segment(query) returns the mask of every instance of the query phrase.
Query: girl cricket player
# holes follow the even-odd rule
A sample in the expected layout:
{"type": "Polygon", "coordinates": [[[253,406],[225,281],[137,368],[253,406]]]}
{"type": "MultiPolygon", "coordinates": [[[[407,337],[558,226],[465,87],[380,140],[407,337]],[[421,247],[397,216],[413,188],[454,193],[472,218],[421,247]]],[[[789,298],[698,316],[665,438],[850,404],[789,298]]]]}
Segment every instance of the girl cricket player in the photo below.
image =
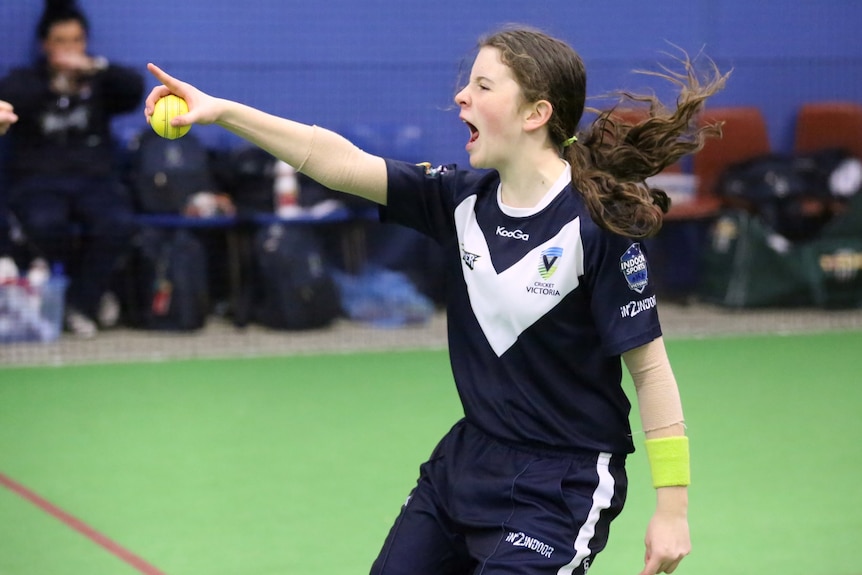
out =
{"type": "Polygon", "coordinates": [[[623,362],[633,377],[657,499],[656,510],[647,528],[644,575],[673,572],[690,549],[687,504],[689,453],[679,393],[663,342],[643,239],[657,232],[670,202],[665,192],[644,185],[645,179],[702,146],[705,137],[719,133],[718,126],[698,128],[694,120],[707,98],[722,87],[726,78],[714,69],[701,81],[687,58],[683,73],[664,75],[681,88],[675,109],[666,110],[653,96],[629,96],[651,106],[644,121],[630,124],[604,111],[583,132],[577,133],[585,105],[586,77],[582,59],[565,43],[530,28],[507,28],[482,39],[467,83],[454,98],[469,134],[466,147],[473,170],[450,166],[415,165],[370,155],[332,131],[283,119],[232,101],[212,97],[150,65],[161,85],[153,89],[145,104],[148,118],[159,98],[172,93],[187,99],[189,112],[172,120],[174,126],[215,123],[263,148],[328,187],[378,202],[383,220],[409,226],[435,239],[447,255],[449,278],[447,306],[450,362],[464,413],[420,469],[419,479],[391,530],[371,571],[378,575],[535,574],[585,574],[607,541],[610,523],[621,512],[626,494],[625,457],[635,449],[629,424],[630,404],[621,386],[623,362]]]}

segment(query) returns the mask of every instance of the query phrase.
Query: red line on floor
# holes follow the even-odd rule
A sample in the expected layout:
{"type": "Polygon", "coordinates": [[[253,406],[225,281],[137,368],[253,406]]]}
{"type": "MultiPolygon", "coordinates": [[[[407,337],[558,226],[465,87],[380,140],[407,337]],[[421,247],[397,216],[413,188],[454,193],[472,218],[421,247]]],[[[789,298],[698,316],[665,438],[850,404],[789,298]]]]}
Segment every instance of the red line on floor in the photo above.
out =
{"type": "Polygon", "coordinates": [[[149,563],[91,527],[82,521],[74,517],[7,476],[0,472],[0,485],[15,493],[65,524],[69,527],[88,538],[107,551],[131,566],[144,575],[165,575],[164,573],[149,563]]]}

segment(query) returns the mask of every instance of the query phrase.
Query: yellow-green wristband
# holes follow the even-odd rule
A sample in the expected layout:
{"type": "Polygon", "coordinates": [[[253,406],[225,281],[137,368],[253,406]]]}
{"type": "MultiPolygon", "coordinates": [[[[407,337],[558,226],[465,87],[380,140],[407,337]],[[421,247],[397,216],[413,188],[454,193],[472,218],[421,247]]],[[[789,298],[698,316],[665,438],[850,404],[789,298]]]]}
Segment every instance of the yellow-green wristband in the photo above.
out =
{"type": "Polygon", "coordinates": [[[685,435],[645,440],[645,444],[652,475],[653,484],[655,488],[673,486],[686,486],[690,484],[690,464],[689,441],[685,435]]]}

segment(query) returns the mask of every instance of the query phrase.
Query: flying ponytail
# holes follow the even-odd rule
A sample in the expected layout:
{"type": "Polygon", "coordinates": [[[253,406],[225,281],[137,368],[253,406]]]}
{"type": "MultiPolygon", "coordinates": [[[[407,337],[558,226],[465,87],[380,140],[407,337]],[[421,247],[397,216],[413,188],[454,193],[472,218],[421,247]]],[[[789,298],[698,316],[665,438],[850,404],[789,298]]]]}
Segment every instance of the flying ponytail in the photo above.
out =
{"type": "Polygon", "coordinates": [[[708,98],[723,88],[729,74],[722,74],[712,61],[708,75],[702,79],[697,73],[687,54],[682,60],[683,72],[675,72],[665,69],[664,73],[647,72],[680,87],[676,107],[668,110],[655,96],[620,92],[618,106],[605,110],[589,110],[598,114],[595,120],[580,134],[576,143],[564,149],[564,154],[573,167],[573,184],[584,197],[594,219],[603,227],[619,234],[637,238],[654,236],[662,226],[663,215],[669,211],[670,199],[664,191],[649,187],[644,180],[655,175],[685,156],[699,151],[707,138],[721,136],[721,124],[699,126],[697,119],[708,98]],[[623,114],[615,114],[616,110],[633,108],[643,111],[643,118],[634,122],[623,114]]]}

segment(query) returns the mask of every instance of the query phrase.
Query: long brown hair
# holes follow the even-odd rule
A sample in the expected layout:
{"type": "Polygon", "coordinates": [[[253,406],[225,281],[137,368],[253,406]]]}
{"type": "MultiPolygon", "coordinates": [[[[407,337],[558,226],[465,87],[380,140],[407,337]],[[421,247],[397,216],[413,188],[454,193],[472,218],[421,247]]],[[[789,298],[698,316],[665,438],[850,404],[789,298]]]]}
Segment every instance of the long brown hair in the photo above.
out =
{"type": "Polygon", "coordinates": [[[497,47],[504,63],[510,67],[528,103],[547,99],[554,109],[548,124],[549,137],[572,167],[573,187],[582,194],[594,220],[601,226],[615,233],[636,238],[653,236],[661,228],[663,216],[670,209],[670,199],[664,191],[646,185],[645,180],[682,158],[701,149],[707,137],[721,135],[721,125],[698,126],[697,117],[708,98],[723,88],[728,74],[722,74],[711,60],[706,74],[700,76],[688,54],[679,59],[683,70],[678,73],[664,67],[662,72],[645,72],[676,84],[679,90],[675,107],[669,110],[655,95],[618,92],[618,105],[606,110],[590,110],[598,115],[587,128],[579,132],[578,125],[585,110],[586,92],[586,71],[580,56],[567,44],[535,29],[520,27],[508,27],[480,40],[479,47],[497,47]],[[617,108],[636,107],[644,111],[643,119],[634,122],[621,115],[613,114],[617,108]]]}

